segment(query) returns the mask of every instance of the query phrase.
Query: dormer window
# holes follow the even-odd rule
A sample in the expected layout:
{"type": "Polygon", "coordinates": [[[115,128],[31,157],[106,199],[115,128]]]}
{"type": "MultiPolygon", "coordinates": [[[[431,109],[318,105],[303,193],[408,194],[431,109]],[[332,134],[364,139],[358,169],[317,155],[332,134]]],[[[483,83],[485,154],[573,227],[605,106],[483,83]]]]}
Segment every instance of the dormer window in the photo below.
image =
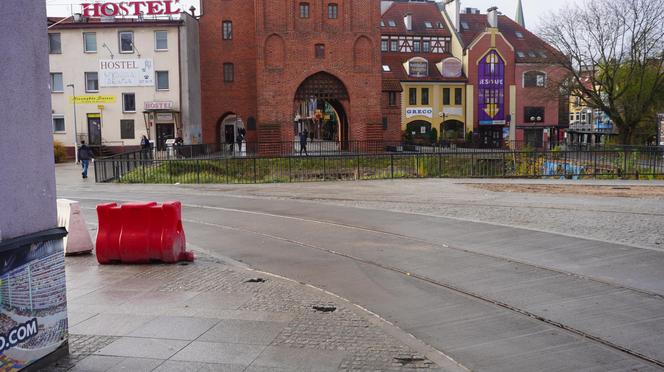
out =
{"type": "Polygon", "coordinates": [[[518,39],[524,39],[524,35],[521,32],[517,31],[516,30],[515,34],[518,39]]]}
{"type": "Polygon", "coordinates": [[[425,22],[424,24],[426,29],[431,29],[433,28],[433,24],[430,22],[425,22]]]}
{"type": "Polygon", "coordinates": [[[468,23],[466,22],[461,22],[461,25],[462,29],[466,30],[470,30],[468,29],[470,28],[468,23]]]}
{"type": "Polygon", "coordinates": [[[391,69],[389,65],[382,65],[382,68],[383,72],[391,72],[391,69]]]}
{"type": "Polygon", "coordinates": [[[439,29],[443,29],[444,27],[442,22],[438,22],[437,26],[439,29]]]}
{"type": "Polygon", "coordinates": [[[396,22],[393,20],[388,20],[388,23],[389,27],[396,27],[396,22]]]}
{"type": "Polygon", "coordinates": [[[531,52],[528,52],[528,56],[532,58],[536,58],[537,56],[533,51],[529,51],[531,52]]]}
{"type": "Polygon", "coordinates": [[[380,25],[381,27],[385,27],[385,22],[382,20],[381,19],[380,25]]]}
{"type": "Polygon", "coordinates": [[[525,58],[525,54],[523,52],[519,51],[517,51],[517,56],[520,58],[525,58]]]}

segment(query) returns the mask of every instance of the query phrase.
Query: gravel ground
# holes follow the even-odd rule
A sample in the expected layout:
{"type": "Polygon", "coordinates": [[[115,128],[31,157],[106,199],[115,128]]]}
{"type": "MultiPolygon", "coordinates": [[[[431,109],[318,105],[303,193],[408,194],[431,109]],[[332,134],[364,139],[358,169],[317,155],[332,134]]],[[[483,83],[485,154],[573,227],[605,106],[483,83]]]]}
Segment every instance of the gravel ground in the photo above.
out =
{"type": "Polygon", "coordinates": [[[416,180],[323,183],[237,186],[199,186],[194,188],[202,191],[206,189],[226,192],[239,195],[305,201],[322,204],[339,205],[425,214],[521,227],[625,244],[647,248],[664,250],[664,183],[606,182],[569,183],[557,181],[515,181],[445,180],[416,180]]]}

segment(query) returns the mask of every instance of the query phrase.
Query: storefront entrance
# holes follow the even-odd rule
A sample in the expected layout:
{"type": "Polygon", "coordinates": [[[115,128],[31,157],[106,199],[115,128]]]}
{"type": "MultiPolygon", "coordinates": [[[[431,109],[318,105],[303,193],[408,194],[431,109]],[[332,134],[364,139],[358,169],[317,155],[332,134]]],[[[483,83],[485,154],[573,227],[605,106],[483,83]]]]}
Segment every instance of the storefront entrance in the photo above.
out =
{"type": "Polygon", "coordinates": [[[87,119],[88,123],[88,145],[93,146],[101,146],[102,142],[101,129],[101,118],[100,114],[88,114],[87,119]]]}
{"type": "Polygon", "coordinates": [[[157,124],[156,127],[157,151],[161,151],[166,150],[166,141],[169,139],[175,139],[175,129],[173,124],[157,124]]]}
{"type": "Polygon", "coordinates": [[[479,134],[480,146],[484,148],[498,148],[502,147],[503,141],[503,126],[481,126],[479,129],[479,134]]]}

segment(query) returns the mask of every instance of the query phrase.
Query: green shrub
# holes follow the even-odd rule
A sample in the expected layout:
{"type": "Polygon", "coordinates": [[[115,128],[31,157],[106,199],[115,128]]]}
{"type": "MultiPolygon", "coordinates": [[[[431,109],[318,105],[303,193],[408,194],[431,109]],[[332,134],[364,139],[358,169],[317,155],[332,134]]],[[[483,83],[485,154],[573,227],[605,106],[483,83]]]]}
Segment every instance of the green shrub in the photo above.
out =
{"type": "Polygon", "coordinates": [[[68,157],[67,154],[65,146],[59,141],[54,141],[53,143],[54,155],[55,163],[61,163],[66,161],[68,157]]]}

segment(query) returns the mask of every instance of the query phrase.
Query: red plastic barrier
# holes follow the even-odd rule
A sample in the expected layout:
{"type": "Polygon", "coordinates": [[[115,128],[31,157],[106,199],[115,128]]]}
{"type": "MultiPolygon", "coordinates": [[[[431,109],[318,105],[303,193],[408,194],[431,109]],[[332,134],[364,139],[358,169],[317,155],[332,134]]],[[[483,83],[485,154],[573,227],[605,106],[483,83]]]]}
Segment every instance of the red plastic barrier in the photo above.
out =
{"type": "Polygon", "coordinates": [[[96,245],[96,253],[99,264],[108,264],[114,262],[132,263],[137,264],[159,261],[170,263],[182,261],[194,261],[194,253],[186,251],[186,241],[181,220],[181,202],[174,201],[159,205],[155,202],[137,203],[131,203],[120,206],[114,203],[98,205],[97,210],[99,224],[96,245]]]}

